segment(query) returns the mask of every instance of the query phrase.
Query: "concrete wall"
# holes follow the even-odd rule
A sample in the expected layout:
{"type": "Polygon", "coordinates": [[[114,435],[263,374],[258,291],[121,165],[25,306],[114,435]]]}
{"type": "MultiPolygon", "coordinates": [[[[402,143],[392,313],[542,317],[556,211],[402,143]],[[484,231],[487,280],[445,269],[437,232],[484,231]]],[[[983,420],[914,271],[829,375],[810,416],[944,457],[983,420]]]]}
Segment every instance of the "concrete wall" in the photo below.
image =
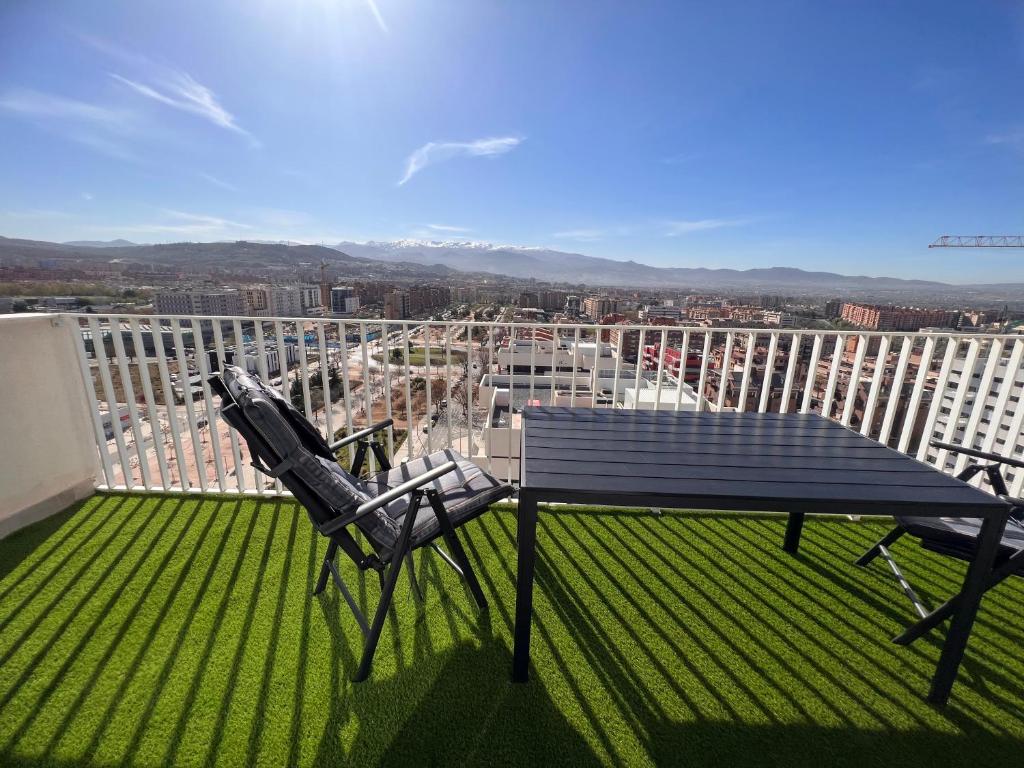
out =
{"type": "Polygon", "coordinates": [[[93,492],[97,463],[97,452],[90,414],[75,348],[76,323],[68,319],[46,314],[18,314],[0,316],[0,539],[17,529],[55,513],[93,492]]]}

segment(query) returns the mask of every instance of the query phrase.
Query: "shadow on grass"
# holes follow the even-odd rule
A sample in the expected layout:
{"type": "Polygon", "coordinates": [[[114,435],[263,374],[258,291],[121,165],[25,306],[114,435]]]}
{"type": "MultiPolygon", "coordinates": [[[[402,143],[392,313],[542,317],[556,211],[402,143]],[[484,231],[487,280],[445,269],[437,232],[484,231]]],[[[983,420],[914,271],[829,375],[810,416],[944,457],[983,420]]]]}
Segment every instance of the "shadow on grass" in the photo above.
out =
{"type": "MultiPolygon", "coordinates": [[[[114,764],[459,765],[545,765],[648,764],[700,766],[763,765],[1011,765],[1020,762],[1021,662],[1005,661],[1023,641],[1019,623],[990,624],[967,653],[975,659],[948,710],[931,709],[922,699],[936,648],[892,649],[887,638],[902,616],[899,592],[883,574],[858,570],[851,562],[878,530],[841,523],[809,523],[799,559],[780,553],[783,519],[613,510],[545,510],[540,520],[531,683],[509,683],[516,557],[513,514],[493,513],[463,528],[463,538],[491,606],[479,615],[457,577],[429,552],[417,557],[416,570],[428,603],[418,607],[402,578],[369,682],[351,684],[362,637],[337,590],[310,596],[324,546],[297,506],[278,500],[205,502],[170,497],[133,510],[134,497],[113,497],[24,534],[36,546],[41,567],[12,575],[19,585],[5,606],[21,620],[0,637],[9,664],[1,669],[0,728],[0,764],[18,766],[114,764]],[[48,554],[72,532],[81,549],[65,578],[89,577],[77,595],[20,594],[51,577],[48,554]],[[18,651],[24,633],[40,642],[45,631],[62,640],[56,660],[34,646],[18,651]],[[117,573],[105,571],[107,560],[120,563],[117,573]],[[148,535],[163,547],[149,552],[148,535]]],[[[366,609],[375,608],[380,586],[372,575],[348,582],[366,609]]],[[[910,564],[933,570],[937,586],[955,585],[957,576],[908,548],[910,564]]],[[[1012,604],[1022,592],[1008,588],[1004,600],[1012,604]]]]}
{"type": "MultiPolygon", "coordinates": [[[[492,640],[479,647],[464,644],[446,653],[437,670],[433,685],[421,694],[419,702],[393,737],[379,763],[384,766],[439,765],[485,766],[490,765],[556,765],[587,766],[600,764],[588,745],[565,717],[542,684],[513,685],[508,681],[512,660],[508,647],[502,642],[492,640]]],[[[410,682],[404,674],[386,684],[399,699],[407,695],[410,682]]],[[[358,712],[362,697],[358,691],[353,696],[353,706],[358,712]]],[[[351,753],[358,755],[361,747],[357,741],[351,753]]],[[[414,667],[407,675],[418,676],[414,667]]]]}

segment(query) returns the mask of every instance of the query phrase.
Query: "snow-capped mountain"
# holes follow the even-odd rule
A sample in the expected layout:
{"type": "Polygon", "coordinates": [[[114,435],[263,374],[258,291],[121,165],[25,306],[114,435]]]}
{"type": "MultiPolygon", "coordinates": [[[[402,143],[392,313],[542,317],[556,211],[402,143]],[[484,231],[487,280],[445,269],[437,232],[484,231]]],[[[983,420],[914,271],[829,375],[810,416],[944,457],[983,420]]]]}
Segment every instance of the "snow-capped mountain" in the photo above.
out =
{"type": "Polygon", "coordinates": [[[880,277],[846,276],[828,272],[811,272],[793,268],[776,267],[746,270],[670,267],[661,268],[630,261],[621,261],[550,249],[453,240],[396,240],[398,241],[341,242],[334,247],[353,256],[372,259],[446,266],[460,271],[481,272],[573,284],[664,287],[723,288],[772,291],[851,290],[888,290],[897,291],[915,288],[942,287],[941,283],[880,277]]]}

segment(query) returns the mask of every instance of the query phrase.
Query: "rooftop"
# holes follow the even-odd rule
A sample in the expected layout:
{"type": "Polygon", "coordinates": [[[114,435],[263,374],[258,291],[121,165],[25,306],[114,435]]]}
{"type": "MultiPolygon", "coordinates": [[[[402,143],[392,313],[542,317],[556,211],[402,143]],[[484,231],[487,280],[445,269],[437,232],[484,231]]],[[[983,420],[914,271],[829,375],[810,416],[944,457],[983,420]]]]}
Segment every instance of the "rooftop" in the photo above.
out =
{"type": "MultiPolygon", "coordinates": [[[[808,523],[797,559],[780,550],[783,517],[562,507],[541,513],[532,683],[510,685],[515,512],[502,506],[464,528],[491,610],[480,618],[452,572],[421,552],[418,573],[426,588],[427,608],[418,608],[403,577],[369,683],[348,682],[358,651],[358,632],[335,591],[309,597],[324,544],[291,500],[97,493],[75,507],[0,540],[0,762],[5,765],[192,764],[338,765],[433,764],[455,758],[468,765],[536,764],[863,765],[883,760],[890,765],[1016,765],[1024,738],[1024,672],[1021,580],[1011,580],[987,596],[955,694],[946,709],[933,708],[923,698],[940,646],[934,637],[902,649],[888,640],[913,617],[884,568],[856,569],[853,561],[889,524],[820,517],[808,523]]],[[[934,602],[959,586],[962,564],[907,545],[900,561],[925,598],[934,602]]]]}

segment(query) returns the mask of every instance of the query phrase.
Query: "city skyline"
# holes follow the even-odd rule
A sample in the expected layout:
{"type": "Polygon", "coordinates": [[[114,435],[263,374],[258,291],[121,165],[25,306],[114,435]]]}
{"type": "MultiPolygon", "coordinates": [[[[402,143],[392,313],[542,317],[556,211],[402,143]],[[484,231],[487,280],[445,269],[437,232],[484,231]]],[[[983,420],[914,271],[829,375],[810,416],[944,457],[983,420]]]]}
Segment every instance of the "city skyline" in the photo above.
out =
{"type": "Polygon", "coordinates": [[[1022,15],[998,2],[961,7],[869,4],[847,9],[804,3],[720,9],[670,3],[634,9],[576,4],[434,4],[350,1],[285,5],[181,4],[171,10],[116,3],[92,9],[54,1],[0,10],[5,53],[0,81],[0,155],[7,171],[0,185],[0,234],[53,241],[125,238],[138,241],[265,239],[331,243],[343,240],[455,239],[533,246],[661,266],[749,269],[774,266],[965,283],[1024,279],[1020,252],[937,253],[926,248],[940,234],[1012,234],[1024,228],[1018,209],[1024,112],[1000,95],[1005,79],[1021,69],[1022,15]]]}

